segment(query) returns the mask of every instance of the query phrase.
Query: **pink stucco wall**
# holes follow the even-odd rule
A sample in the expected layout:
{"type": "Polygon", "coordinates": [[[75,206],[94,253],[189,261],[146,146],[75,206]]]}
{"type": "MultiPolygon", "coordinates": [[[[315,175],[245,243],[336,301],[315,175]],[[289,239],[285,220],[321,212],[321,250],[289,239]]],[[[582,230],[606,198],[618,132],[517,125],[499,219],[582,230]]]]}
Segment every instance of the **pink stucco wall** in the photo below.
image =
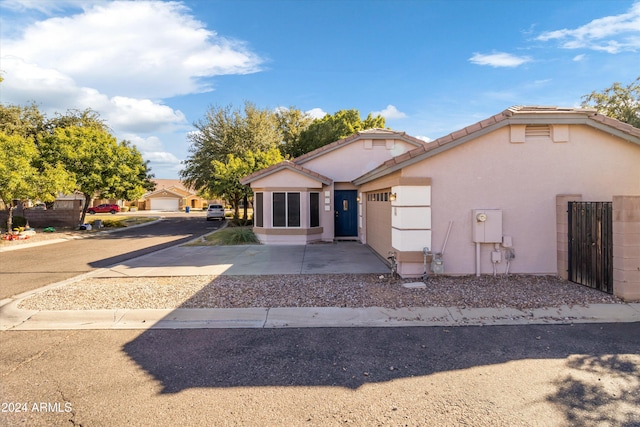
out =
{"type": "MultiPolygon", "coordinates": [[[[334,190],[357,189],[350,181],[371,170],[393,157],[405,153],[417,146],[399,139],[370,139],[364,137],[331,150],[324,151],[321,156],[304,160],[299,163],[302,167],[330,178],[333,182],[328,185],[323,185],[319,180],[291,170],[282,170],[254,181],[250,184],[254,191],[261,191],[265,193],[264,206],[264,227],[255,230],[262,243],[275,244],[303,244],[307,242],[317,240],[330,241],[334,240],[334,190]],[[323,233],[307,235],[295,234],[294,230],[289,234],[285,234],[286,229],[280,228],[283,232],[276,235],[267,233],[272,224],[271,211],[271,199],[273,191],[301,191],[305,201],[309,191],[320,191],[320,225],[323,233]]],[[[306,204],[300,208],[304,216],[309,209],[306,204]]]]}
{"type": "Polygon", "coordinates": [[[400,155],[417,147],[401,140],[393,140],[393,144],[390,144],[388,149],[385,140],[380,140],[372,141],[372,148],[365,148],[366,140],[356,140],[349,144],[302,163],[302,166],[333,179],[334,182],[349,182],[371,170],[393,157],[400,155]]]}
{"type": "MultiPolygon", "coordinates": [[[[454,221],[445,254],[445,269],[448,274],[471,274],[476,271],[475,245],[472,241],[472,209],[503,209],[503,234],[512,236],[516,257],[510,268],[510,272],[553,274],[557,272],[556,200],[557,194],[581,194],[584,201],[611,201],[614,195],[640,195],[640,146],[584,125],[569,125],[569,142],[554,142],[550,139],[531,140],[521,143],[512,143],[510,126],[505,127],[403,169],[402,175],[408,177],[432,177],[432,251],[440,251],[450,220],[454,221]]],[[[481,273],[491,273],[493,268],[490,257],[493,245],[484,243],[481,247],[481,273]]],[[[503,261],[498,267],[501,273],[506,266],[503,261]]]]}

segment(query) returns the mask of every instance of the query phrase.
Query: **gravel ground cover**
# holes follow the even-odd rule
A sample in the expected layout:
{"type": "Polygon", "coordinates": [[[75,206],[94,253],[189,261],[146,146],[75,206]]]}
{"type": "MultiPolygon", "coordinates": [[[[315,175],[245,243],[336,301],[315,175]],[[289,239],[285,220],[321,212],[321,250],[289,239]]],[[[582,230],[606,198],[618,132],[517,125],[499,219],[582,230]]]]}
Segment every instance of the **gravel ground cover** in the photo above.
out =
{"type": "Polygon", "coordinates": [[[476,308],[509,308],[526,309],[606,303],[622,303],[616,297],[551,276],[532,276],[528,275],[429,277],[425,288],[410,289],[402,286],[402,282],[415,282],[415,280],[389,280],[388,275],[362,274],[335,274],[330,275],[210,276],[121,278],[90,278],[36,294],[22,301],[19,308],[37,310],[147,309],[200,308],[291,307],[384,307],[389,308],[438,306],[476,308]]]}

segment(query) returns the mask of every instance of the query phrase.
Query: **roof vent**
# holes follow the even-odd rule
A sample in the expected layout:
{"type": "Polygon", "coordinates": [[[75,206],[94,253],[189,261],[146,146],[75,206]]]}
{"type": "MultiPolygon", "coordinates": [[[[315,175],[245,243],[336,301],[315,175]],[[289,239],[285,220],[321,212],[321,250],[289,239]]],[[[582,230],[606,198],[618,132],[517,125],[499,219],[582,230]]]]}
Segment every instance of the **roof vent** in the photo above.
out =
{"type": "Polygon", "coordinates": [[[551,130],[549,125],[526,125],[525,132],[525,139],[550,139],[551,135],[551,130]]]}

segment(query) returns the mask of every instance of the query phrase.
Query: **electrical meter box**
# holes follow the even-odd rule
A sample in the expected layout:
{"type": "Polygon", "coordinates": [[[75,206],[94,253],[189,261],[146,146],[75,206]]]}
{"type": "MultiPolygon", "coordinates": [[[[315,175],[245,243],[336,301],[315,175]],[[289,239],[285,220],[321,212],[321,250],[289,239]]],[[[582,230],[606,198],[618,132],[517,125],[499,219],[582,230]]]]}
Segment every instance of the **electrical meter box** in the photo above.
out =
{"type": "Polygon", "coordinates": [[[474,209],[472,212],[472,222],[473,242],[478,243],[502,243],[502,238],[503,234],[502,227],[502,210],[498,209],[474,209]]]}

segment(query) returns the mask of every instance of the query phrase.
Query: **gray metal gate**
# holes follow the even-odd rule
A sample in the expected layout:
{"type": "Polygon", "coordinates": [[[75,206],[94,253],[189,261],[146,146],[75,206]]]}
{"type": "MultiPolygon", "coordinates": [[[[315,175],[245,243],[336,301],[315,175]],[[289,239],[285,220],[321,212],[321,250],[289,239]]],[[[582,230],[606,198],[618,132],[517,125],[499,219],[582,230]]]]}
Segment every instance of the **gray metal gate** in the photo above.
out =
{"type": "Polygon", "coordinates": [[[569,202],[568,216],[569,234],[569,280],[574,282],[609,293],[613,293],[613,244],[612,221],[612,202],[569,202]]]}

